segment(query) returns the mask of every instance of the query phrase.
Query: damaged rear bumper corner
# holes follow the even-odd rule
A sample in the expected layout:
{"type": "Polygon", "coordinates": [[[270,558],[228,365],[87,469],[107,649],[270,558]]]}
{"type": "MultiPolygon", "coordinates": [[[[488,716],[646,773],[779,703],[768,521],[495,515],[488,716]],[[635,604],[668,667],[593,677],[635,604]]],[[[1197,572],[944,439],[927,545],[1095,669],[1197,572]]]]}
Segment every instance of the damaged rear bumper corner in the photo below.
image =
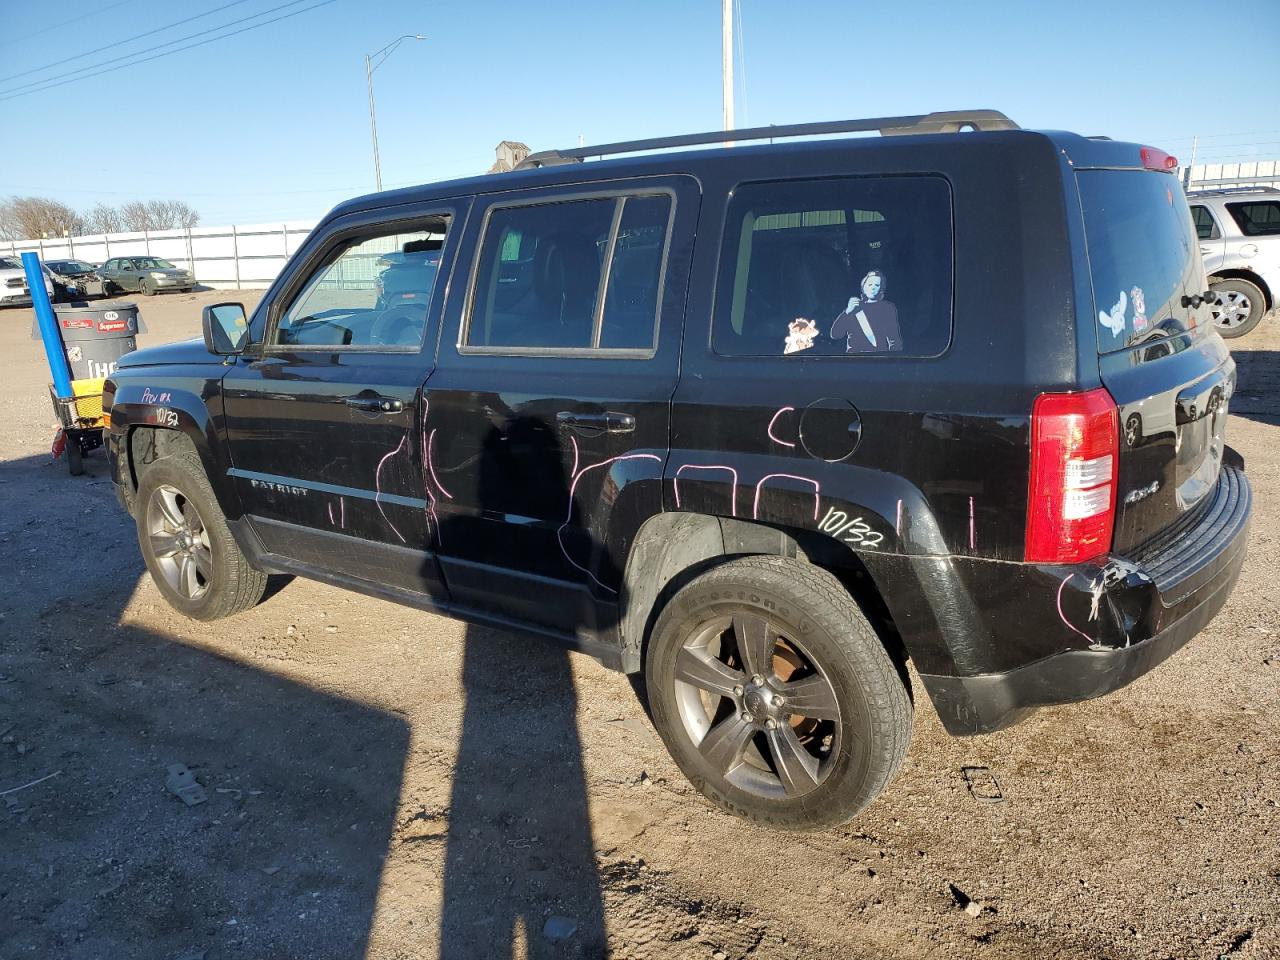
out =
{"type": "MultiPolygon", "coordinates": [[[[963,676],[920,673],[921,677],[948,732],[956,736],[988,733],[1013,725],[1037,707],[1077,702],[1112,693],[1158,666],[1201,631],[1227,602],[1246,558],[1251,510],[1251,492],[1242,470],[1223,478],[1230,499],[1225,509],[1198,530],[1170,544],[1157,555],[1142,557],[1140,579],[1157,588],[1144,591],[1153,600],[1143,619],[1159,626],[1142,639],[1109,646],[1097,642],[1086,649],[1068,649],[1006,671],[963,676]],[[1173,555],[1178,569],[1172,572],[1164,558],[1173,555]]],[[[1142,594],[1117,586],[1132,597],[1142,594]]]]}

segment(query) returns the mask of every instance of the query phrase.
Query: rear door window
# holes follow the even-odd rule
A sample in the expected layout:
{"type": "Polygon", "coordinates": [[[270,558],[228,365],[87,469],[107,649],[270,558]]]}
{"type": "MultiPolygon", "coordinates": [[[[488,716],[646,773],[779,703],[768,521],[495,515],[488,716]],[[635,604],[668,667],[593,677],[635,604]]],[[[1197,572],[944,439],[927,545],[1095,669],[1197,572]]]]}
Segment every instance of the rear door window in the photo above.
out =
{"type": "Polygon", "coordinates": [[[1190,208],[1198,239],[1203,240],[1210,240],[1219,239],[1220,233],[1212,214],[1206,206],[1195,205],[1190,208]]]}
{"type": "Polygon", "coordinates": [[[1280,201],[1266,201],[1264,202],[1228,203],[1227,208],[1245,236],[1261,236],[1280,235],[1280,201]]]}
{"type": "Polygon", "coordinates": [[[843,356],[893,355],[934,356],[945,350],[951,335],[952,281],[952,221],[950,187],[937,175],[887,178],[851,178],[743,184],[735,190],[729,205],[718,285],[712,338],[714,351],[725,356],[816,355],[843,356]]]}
{"type": "Polygon", "coordinates": [[[673,203],[669,193],[603,197],[495,208],[485,226],[462,347],[473,352],[653,351],[673,203]]]}
{"type": "Polygon", "coordinates": [[[1169,175],[1144,171],[1087,170],[1077,173],[1095,303],[1100,351],[1104,353],[1138,342],[1185,332],[1190,314],[1180,302],[1184,294],[1201,286],[1193,274],[1201,268],[1190,213],[1177,179],[1169,175]]]}

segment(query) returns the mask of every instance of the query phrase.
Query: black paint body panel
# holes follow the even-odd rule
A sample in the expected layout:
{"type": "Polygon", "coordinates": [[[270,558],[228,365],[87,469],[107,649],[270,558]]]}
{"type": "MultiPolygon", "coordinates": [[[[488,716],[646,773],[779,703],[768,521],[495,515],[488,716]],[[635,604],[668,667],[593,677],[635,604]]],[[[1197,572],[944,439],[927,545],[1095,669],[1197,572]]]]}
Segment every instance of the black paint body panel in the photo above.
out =
{"type": "Polygon", "coordinates": [[[975,733],[1007,725],[1032,706],[1096,695],[1130,680],[1184,642],[1226,599],[1244,556],[1250,502],[1244,474],[1229,465],[1192,490],[1177,458],[1198,443],[1224,461],[1221,428],[1235,373],[1227,352],[1207,323],[1167,339],[1101,357],[1075,178],[1078,167],[1135,168],[1138,147],[1059,134],[1013,131],[782,144],[575,164],[382,193],[342,204],[321,223],[264,297],[249,324],[258,341],[338,237],[354,228],[447,212],[451,220],[422,348],[393,354],[249,351],[223,365],[189,343],[137,352],[118,371],[109,445],[120,483],[129,483],[129,431],[157,425],[162,405],[193,442],[245,551],[267,569],[300,573],[417,606],[559,638],[627,669],[639,669],[645,617],[627,606],[657,597],[656,570],[635,568],[633,546],[660,557],[664,544],[649,533],[676,513],[721,525],[688,527],[702,554],[770,550],[812,559],[850,576],[869,575],[952,733],[975,733]],[[727,205],[737,185],[781,178],[943,177],[951,194],[954,256],[951,340],[941,355],[726,357],[711,350],[727,205]],[[496,205],[654,189],[671,192],[674,208],[654,353],[628,356],[539,356],[468,352],[459,345],[486,211],[496,205]],[[1160,495],[1121,511],[1113,553],[1070,567],[1023,564],[1029,476],[1030,410],[1039,393],[1090,390],[1106,385],[1126,415],[1143,413],[1147,431],[1121,452],[1119,496],[1157,481],[1160,495]],[[1182,592],[1144,571],[1195,542],[1197,582],[1182,592]],[[403,410],[369,416],[341,402],[361,389],[396,398],[403,410]],[[635,421],[620,433],[571,426],[572,417],[608,414],[635,421]],[[143,401],[143,390],[173,394],[165,405],[143,401]]]}

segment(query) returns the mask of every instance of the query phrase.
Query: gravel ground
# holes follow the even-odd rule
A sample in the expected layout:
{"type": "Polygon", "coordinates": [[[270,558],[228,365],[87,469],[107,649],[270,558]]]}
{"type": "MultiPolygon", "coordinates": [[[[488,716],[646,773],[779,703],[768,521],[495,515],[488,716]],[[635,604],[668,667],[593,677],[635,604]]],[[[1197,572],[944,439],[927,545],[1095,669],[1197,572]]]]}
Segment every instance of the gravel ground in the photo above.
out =
{"type": "MultiPolygon", "coordinates": [[[[1251,554],[1234,598],[1207,630],[1159,670],[1102,701],[1044,710],[1017,728],[973,740],[948,738],[921,694],[909,759],[885,796],[847,827],[814,836],[777,835],[713,811],[685,784],[653,733],[629,681],[578,655],[296,579],[251,612],[213,625],[190,622],[170,611],[144,573],[131,523],[115,503],[100,451],[88,458],[89,475],[73,478],[48,456],[52,427],[42,354],[29,337],[29,310],[0,310],[0,571],[0,958],[293,958],[544,957],[699,958],[958,957],[1280,957],[1280,782],[1275,715],[1280,708],[1280,497],[1280,320],[1272,319],[1238,346],[1241,385],[1228,435],[1244,456],[1257,493],[1251,554]],[[185,762],[207,791],[208,802],[189,808],[165,790],[166,764],[185,762]],[[965,786],[964,767],[988,766],[1003,787],[1003,803],[978,803],[965,786]]],[[[200,304],[228,298],[225,291],[142,300],[151,345],[196,334],[200,304]]]]}

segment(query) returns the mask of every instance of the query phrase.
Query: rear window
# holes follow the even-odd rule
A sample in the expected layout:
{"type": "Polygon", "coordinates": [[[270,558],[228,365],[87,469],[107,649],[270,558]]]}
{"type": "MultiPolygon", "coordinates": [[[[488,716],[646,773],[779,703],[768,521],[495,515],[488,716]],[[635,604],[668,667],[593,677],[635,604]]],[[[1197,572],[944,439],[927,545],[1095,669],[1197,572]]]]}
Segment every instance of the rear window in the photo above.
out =
{"type": "Polygon", "coordinates": [[[1280,235],[1280,201],[1266,201],[1264,202],[1228,203],[1227,207],[1243,234],[1249,236],[1280,235]]]}
{"type": "Polygon", "coordinates": [[[1173,176],[1143,171],[1089,170],[1077,174],[1082,205],[1098,327],[1099,351],[1105,353],[1138,342],[1184,332],[1187,310],[1180,305],[1183,294],[1200,285],[1191,281],[1198,264],[1198,253],[1193,243],[1194,227],[1180,184],[1173,176]]]}
{"type": "Polygon", "coordinates": [[[950,188],[941,176],[850,178],[744,184],[736,189],[729,205],[713,325],[713,349],[723,356],[858,356],[881,355],[934,356],[945,350],[950,338],[952,290],[952,229],[950,188]]]}

